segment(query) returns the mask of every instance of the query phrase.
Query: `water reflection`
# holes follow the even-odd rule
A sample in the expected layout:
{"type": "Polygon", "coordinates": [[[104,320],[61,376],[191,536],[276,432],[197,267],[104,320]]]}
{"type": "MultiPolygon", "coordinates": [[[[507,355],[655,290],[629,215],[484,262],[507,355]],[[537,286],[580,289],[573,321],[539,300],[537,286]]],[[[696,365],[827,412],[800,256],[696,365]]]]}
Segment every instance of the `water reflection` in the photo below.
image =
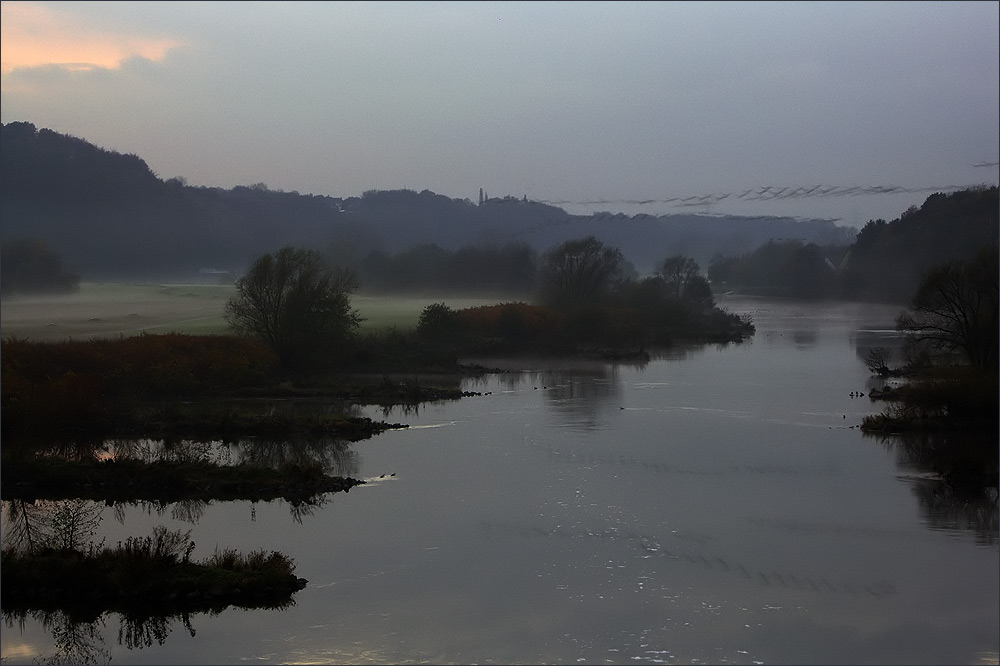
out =
{"type": "MultiPolygon", "coordinates": [[[[508,368],[529,367],[533,364],[543,364],[546,369],[513,371],[508,369],[492,377],[492,381],[499,384],[505,392],[537,391],[543,396],[550,409],[567,427],[594,430],[606,427],[602,422],[601,413],[617,408],[623,388],[618,374],[623,368],[643,367],[647,361],[623,362],[609,362],[601,360],[575,359],[477,359],[477,363],[503,369],[508,368]]],[[[469,390],[491,384],[491,379],[472,378],[465,385],[469,390]]]]}
{"type": "Polygon", "coordinates": [[[601,415],[621,404],[622,385],[617,376],[616,368],[611,366],[589,372],[580,371],[561,373],[545,373],[544,380],[553,385],[543,384],[544,396],[553,414],[568,427],[587,431],[591,431],[608,427],[607,420],[601,415]]]}
{"type": "Polygon", "coordinates": [[[327,475],[350,476],[357,474],[358,468],[357,454],[351,447],[352,442],[327,437],[293,436],[288,438],[244,438],[233,441],[209,441],[186,439],[179,440],[126,438],[103,440],[98,448],[91,449],[90,457],[136,460],[141,462],[208,463],[227,466],[248,465],[278,469],[288,465],[306,466],[319,464],[327,475]]]}
{"type": "MultiPolygon", "coordinates": [[[[181,615],[119,633],[118,644],[148,645],[135,661],[223,663],[227,661],[505,663],[613,662],[808,663],[819,655],[834,663],[901,662],[969,663],[972,654],[996,655],[996,493],[962,497],[920,467],[920,448],[895,444],[890,454],[849,426],[873,410],[863,357],[870,346],[891,347],[891,333],[870,335],[861,317],[844,318],[814,306],[809,317],[783,317],[779,308],[759,323],[757,342],[665,349],[640,372],[624,364],[586,363],[567,366],[535,360],[515,361],[507,374],[468,380],[463,388],[496,395],[421,409],[423,424],[385,436],[357,460],[366,476],[399,469],[399,483],[373,484],[338,511],[301,507],[317,514],[308,531],[289,524],[281,509],[243,502],[140,503],[146,513],[196,523],[205,543],[228,537],[246,544],[280,543],[316,583],[296,598],[298,609],[261,619],[231,612],[183,623],[181,615]],[[825,322],[811,335],[812,319],[825,322]]],[[[279,463],[297,456],[275,443],[246,454],[239,445],[216,442],[212,455],[279,463]]],[[[115,647],[115,617],[107,615],[104,641],[65,660],[98,663],[115,647]]],[[[37,648],[25,653],[11,640],[10,660],[30,660],[37,648]]],[[[182,444],[174,449],[196,457],[207,449],[182,444]]],[[[23,643],[54,650],[48,635],[23,643]]]]}
{"type": "MultiPolygon", "coordinates": [[[[164,517],[168,515],[175,520],[195,525],[202,519],[209,507],[228,503],[199,500],[185,500],[174,502],[167,502],[143,500],[109,502],[114,514],[115,521],[124,526],[127,509],[136,507],[144,514],[150,516],[164,517]]],[[[322,508],[333,502],[331,493],[314,495],[306,500],[271,500],[275,502],[284,502],[288,505],[289,515],[295,523],[302,524],[304,518],[313,516],[322,508]]],[[[256,513],[257,501],[248,501],[251,522],[256,522],[256,513]]]]}
{"type": "MultiPolygon", "coordinates": [[[[29,619],[37,623],[45,630],[51,633],[53,653],[36,656],[33,662],[48,664],[107,664],[112,662],[112,651],[107,645],[105,637],[108,620],[117,617],[119,625],[117,633],[117,644],[131,650],[139,650],[163,645],[179,625],[192,639],[198,633],[191,618],[198,615],[218,616],[230,607],[224,606],[200,611],[183,611],[165,614],[126,613],[106,612],[95,616],[82,616],[72,611],[58,610],[3,610],[2,615],[5,627],[22,629],[29,619]]],[[[295,605],[293,599],[279,605],[237,606],[233,608],[250,608],[283,610],[295,605]]]]}
{"type": "Polygon", "coordinates": [[[981,545],[997,544],[1000,527],[998,519],[998,487],[959,488],[939,480],[927,479],[914,479],[912,490],[918,500],[921,513],[930,528],[951,531],[969,531],[975,534],[977,543],[981,545]]]}
{"type": "Polygon", "coordinates": [[[357,475],[359,466],[356,453],[350,446],[349,442],[327,438],[294,438],[277,440],[267,439],[245,439],[230,445],[230,449],[235,449],[237,464],[250,464],[270,467],[278,469],[288,464],[303,465],[319,463],[327,474],[342,476],[357,475]]]}
{"type": "Polygon", "coordinates": [[[902,333],[887,329],[862,329],[854,332],[851,337],[851,341],[854,346],[857,359],[863,364],[871,352],[876,349],[885,349],[887,354],[886,363],[891,369],[904,364],[904,351],[906,347],[907,337],[902,333]]]}
{"type": "Polygon", "coordinates": [[[3,552],[25,553],[38,551],[46,548],[83,550],[90,542],[102,522],[103,505],[89,500],[77,499],[48,501],[44,500],[30,501],[19,499],[2,501],[2,511],[5,528],[3,532],[3,552]]]}
{"type": "Polygon", "coordinates": [[[23,630],[26,620],[30,618],[52,634],[54,652],[48,655],[42,655],[35,658],[35,663],[54,664],[109,664],[112,658],[110,649],[106,645],[103,633],[105,624],[103,616],[92,621],[80,621],[72,618],[68,613],[61,611],[6,611],[2,612],[4,625],[9,628],[18,627],[23,630]]]}
{"type": "Polygon", "coordinates": [[[979,544],[997,544],[1000,530],[998,515],[998,488],[995,478],[984,477],[977,471],[984,467],[996,469],[996,462],[983,462],[980,452],[996,452],[997,443],[995,435],[986,434],[937,432],[919,432],[890,435],[867,435],[877,439],[889,450],[895,452],[897,466],[911,474],[907,476],[925,522],[932,529],[973,532],[979,544]]]}
{"type": "Polygon", "coordinates": [[[807,349],[816,345],[818,338],[817,330],[812,330],[799,330],[793,331],[792,336],[793,342],[798,349],[807,349]]]}
{"type": "Polygon", "coordinates": [[[49,458],[56,458],[72,462],[81,462],[105,457],[106,451],[104,438],[85,438],[49,439],[42,441],[23,441],[7,438],[4,442],[3,453],[4,459],[22,459],[34,456],[49,458]]]}

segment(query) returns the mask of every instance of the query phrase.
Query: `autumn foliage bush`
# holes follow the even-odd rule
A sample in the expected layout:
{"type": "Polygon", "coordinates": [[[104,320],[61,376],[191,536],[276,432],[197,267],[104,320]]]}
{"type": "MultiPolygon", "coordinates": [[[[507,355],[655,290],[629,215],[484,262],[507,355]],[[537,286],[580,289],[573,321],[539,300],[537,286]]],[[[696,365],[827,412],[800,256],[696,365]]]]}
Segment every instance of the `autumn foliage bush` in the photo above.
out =
{"type": "Polygon", "coordinates": [[[278,359],[261,343],[248,339],[226,336],[159,335],[143,334],[139,336],[81,341],[41,342],[6,338],[0,347],[0,408],[3,414],[2,426],[5,434],[82,421],[89,423],[113,418],[116,408],[146,399],[204,396],[239,388],[265,385],[271,382],[278,359]]]}
{"type": "Polygon", "coordinates": [[[452,310],[443,304],[428,306],[421,317],[418,333],[424,343],[438,349],[445,347],[457,352],[486,353],[537,353],[560,354],[599,349],[641,349],[647,346],[668,345],[675,339],[693,339],[717,341],[737,340],[753,331],[752,324],[726,312],[675,299],[661,299],[651,304],[635,304],[623,298],[621,303],[604,303],[560,309],[520,302],[505,303],[452,310]]]}
{"type": "Polygon", "coordinates": [[[563,348],[568,344],[566,336],[566,319],[564,315],[549,308],[517,302],[467,308],[457,311],[458,326],[464,337],[476,349],[481,351],[520,350],[527,349],[553,351],[563,348]]]}

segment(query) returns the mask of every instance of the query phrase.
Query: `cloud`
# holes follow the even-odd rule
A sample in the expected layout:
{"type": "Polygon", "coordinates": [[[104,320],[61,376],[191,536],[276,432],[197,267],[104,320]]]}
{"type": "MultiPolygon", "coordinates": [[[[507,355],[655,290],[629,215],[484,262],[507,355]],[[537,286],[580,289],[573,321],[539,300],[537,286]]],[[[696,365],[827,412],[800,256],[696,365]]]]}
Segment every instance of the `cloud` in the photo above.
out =
{"type": "Polygon", "coordinates": [[[924,186],[995,181],[997,134],[997,3],[847,3],[245,2],[2,2],[3,66],[0,117],[78,136],[107,149],[139,154],[157,174],[185,176],[192,184],[219,187],[261,182],[287,190],[346,196],[372,189],[428,189],[453,197],[473,197],[481,186],[496,194],[620,207],[623,212],[666,212],[683,206],[720,213],[762,212],[863,221],[891,217],[926,197],[924,186]]]}
{"type": "Polygon", "coordinates": [[[89,71],[95,69],[117,69],[128,59],[136,56],[155,61],[161,61],[171,49],[181,46],[182,42],[168,37],[147,35],[82,24],[68,13],[49,6],[19,2],[3,2],[0,6],[0,70],[5,76],[17,69],[55,66],[71,71],[89,71]]]}

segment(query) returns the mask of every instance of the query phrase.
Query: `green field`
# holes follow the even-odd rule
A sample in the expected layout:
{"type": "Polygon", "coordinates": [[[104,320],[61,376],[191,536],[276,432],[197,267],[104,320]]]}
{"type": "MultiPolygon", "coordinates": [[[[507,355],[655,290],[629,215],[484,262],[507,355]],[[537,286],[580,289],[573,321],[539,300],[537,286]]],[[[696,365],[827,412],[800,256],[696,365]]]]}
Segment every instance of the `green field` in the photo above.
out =
{"type": "MultiPolygon", "coordinates": [[[[150,333],[221,334],[229,331],[224,318],[225,303],[236,293],[232,285],[174,284],[124,284],[82,283],[78,293],[65,295],[5,298],[0,306],[0,336],[44,340],[87,339],[93,337],[113,337],[150,333]]],[[[478,298],[372,296],[354,295],[351,302],[363,318],[361,332],[386,330],[394,327],[401,330],[415,327],[422,309],[431,303],[444,302],[454,309],[503,302],[500,298],[478,298]]]]}

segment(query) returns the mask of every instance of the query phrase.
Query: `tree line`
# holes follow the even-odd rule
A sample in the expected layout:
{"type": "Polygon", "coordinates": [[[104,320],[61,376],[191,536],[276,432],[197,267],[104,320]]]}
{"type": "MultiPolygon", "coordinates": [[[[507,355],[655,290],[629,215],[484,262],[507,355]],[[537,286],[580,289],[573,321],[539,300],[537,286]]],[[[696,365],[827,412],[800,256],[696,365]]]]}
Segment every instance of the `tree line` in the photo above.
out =
{"type": "Polygon", "coordinates": [[[63,270],[62,258],[42,241],[31,238],[13,238],[0,243],[0,294],[7,296],[13,294],[71,293],[79,289],[80,276],[63,270]]]}
{"type": "Polygon", "coordinates": [[[870,220],[850,245],[822,245],[795,240],[770,241],[751,252],[736,256],[715,255],[710,262],[707,274],[716,288],[744,290],[759,294],[808,298],[834,298],[907,303],[915,294],[926,272],[936,265],[956,261],[969,261],[981,250],[995,245],[1000,234],[998,226],[998,188],[985,186],[949,193],[931,194],[919,208],[913,206],[892,221],[870,220]]]}
{"type": "MultiPolygon", "coordinates": [[[[654,275],[640,278],[629,272],[621,250],[591,237],[567,241],[546,251],[537,265],[524,273],[532,277],[532,304],[514,302],[458,314],[442,302],[426,309],[417,330],[429,353],[541,351],[564,354],[586,348],[621,349],[670,344],[674,339],[739,340],[753,332],[752,322],[716,308],[711,288],[694,259],[681,255],[665,257],[654,275]]],[[[226,318],[235,331],[265,341],[289,369],[316,368],[326,364],[342,364],[354,351],[361,319],[349,300],[360,285],[353,270],[334,266],[317,250],[287,246],[260,257],[236,283],[236,295],[227,303],[226,318]]],[[[525,266],[531,265],[523,247],[498,248],[495,255],[521,257],[525,266]]],[[[455,252],[456,257],[468,259],[494,256],[486,251],[455,252]]],[[[456,265],[445,261],[438,270],[448,270],[456,265]]],[[[422,255],[434,258],[442,252],[438,249],[422,255]]]]}
{"type": "MultiPolygon", "coordinates": [[[[273,190],[263,183],[225,189],[189,186],[182,178],[160,179],[139,156],[100,149],[82,139],[39,128],[26,121],[2,124],[0,211],[4,245],[24,239],[43,244],[60,258],[66,274],[86,279],[177,279],[208,267],[237,273],[263,254],[285,245],[325,250],[334,264],[354,269],[365,290],[461,288],[521,292],[531,289],[531,261],[568,238],[594,237],[625,252],[641,273],[654,273],[663,248],[704,265],[716,291],[737,290],[796,297],[866,299],[906,302],[916,289],[922,274],[934,264],[966,259],[998,237],[996,186],[934,194],[893,221],[871,220],[862,230],[835,226],[831,221],[671,215],[570,215],[560,208],[513,196],[492,197],[477,203],[424,191],[371,190],[358,197],[339,198],[273,190]]],[[[7,274],[14,291],[18,280],[7,274]]]]}
{"type": "Polygon", "coordinates": [[[524,243],[539,253],[569,238],[592,236],[622,249],[644,272],[651,271],[661,247],[671,247],[705,265],[714,251],[732,254],[751,250],[770,237],[800,237],[816,243],[850,242],[857,229],[836,226],[832,221],[766,217],[708,217],[691,214],[626,216],[604,213],[582,216],[520,196],[491,196],[480,203],[421,190],[370,190],[359,196],[329,196],[277,190],[262,182],[225,189],[190,185],[183,177],[161,178],[138,156],[102,149],[83,140],[21,121],[0,125],[0,211],[3,240],[28,236],[41,240],[61,256],[68,270],[88,280],[139,279],[183,279],[206,267],[240,272],[258,256],[286,244],[322,249],[336,242],[339,266],[359,262],[373,252],[393,255],[421,245],[434,244],[452,253],[462,247],[524,243]]]}
{"type": "MultiPolygon", "coordinates": [[[[501,294],[513,296],[524,296],[534,292],[538,269],[539,254],[525,243],[510,243],[503,245],[464,246],[455,250],[444,249],[436,244],[422,244],[394,254],[376,250],[347,267],[355,271],[362,289],[371,293],[393,293],[422,292],[440,294],[501,294]]],[[[335,245],[325,254],[333,264],[342,254],[335,245]]]]}

